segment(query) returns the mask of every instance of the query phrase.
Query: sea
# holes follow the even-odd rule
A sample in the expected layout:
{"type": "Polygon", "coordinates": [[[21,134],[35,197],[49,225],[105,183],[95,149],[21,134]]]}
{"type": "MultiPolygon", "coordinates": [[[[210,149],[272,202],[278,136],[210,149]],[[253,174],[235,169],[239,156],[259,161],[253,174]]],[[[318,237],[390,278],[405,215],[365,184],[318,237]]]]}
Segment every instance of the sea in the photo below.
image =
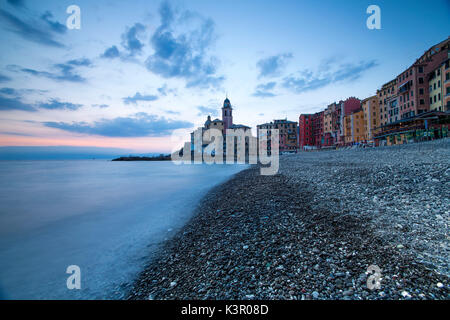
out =
{"type": "Polygon", "coordinates": [[[221,165],[191,164],[177,165],[169,161],[155,162],[116,162],[104,160],[24,160],[20,161],[0,161],[0,299],[124,299],[137,276],[151,260],[163,242],[180,230],[192,216],[200,200],[211,189],[249,166],[245,165],[221,165]]]}

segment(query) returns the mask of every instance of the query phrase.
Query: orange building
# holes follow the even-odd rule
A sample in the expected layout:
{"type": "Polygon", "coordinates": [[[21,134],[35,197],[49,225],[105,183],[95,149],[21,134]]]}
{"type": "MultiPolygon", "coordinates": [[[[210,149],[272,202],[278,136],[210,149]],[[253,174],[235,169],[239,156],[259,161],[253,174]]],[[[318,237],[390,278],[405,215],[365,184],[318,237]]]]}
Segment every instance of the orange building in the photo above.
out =
{"type": "Polygon", "coordinates": [[[358,143],[366,140],[365,123],[364,111],[362,107],[359,109],[354,111],[350,114],[344,117],[344,139],[346,146],[354,143],[358,143]]]}
{"type": "Polygon", "coordinates": [[[368,141],[372,141],[377,129],[380,125],[381,118],[380,115],[379,101],[376,95],[371,97],[364,99],[361,104],[364,114],[364,140],[368,141]]]}

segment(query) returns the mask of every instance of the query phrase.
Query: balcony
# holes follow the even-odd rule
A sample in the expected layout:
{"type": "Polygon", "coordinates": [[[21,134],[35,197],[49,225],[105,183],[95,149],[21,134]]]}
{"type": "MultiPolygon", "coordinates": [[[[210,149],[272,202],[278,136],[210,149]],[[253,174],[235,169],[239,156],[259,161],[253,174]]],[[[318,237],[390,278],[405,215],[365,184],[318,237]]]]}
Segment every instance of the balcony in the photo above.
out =
{"type": "Polygon", "coordinates": [[[399,94],[409,91],[411,87],[411,81],[409,81],[403,84],[398,88],[398,92],[399,94]]]}

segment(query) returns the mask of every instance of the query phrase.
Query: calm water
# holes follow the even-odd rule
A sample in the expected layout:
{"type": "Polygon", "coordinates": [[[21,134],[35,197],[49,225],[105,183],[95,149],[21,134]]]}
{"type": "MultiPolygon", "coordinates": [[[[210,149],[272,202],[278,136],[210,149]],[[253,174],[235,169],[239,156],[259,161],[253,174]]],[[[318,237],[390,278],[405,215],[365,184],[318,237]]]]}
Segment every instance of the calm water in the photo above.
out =
{"type": "Polygon", "coordinates": [[[199,199],[212,187],[226,180],[247,166],[232,165],[211,166],[205,165],[189,165],[177,166],[169,162],[119,162],[86,160],[82,161],[0,161],[0,299],[99,299],[122,298],[133,280],[148,260],[149,256],[163,240],[170,236],[190,218],[199,199]],[[70,265],[78,265],[81,269],[81,290],[68,290],[66,284],[67,277],[66,268],[70,265]]]}

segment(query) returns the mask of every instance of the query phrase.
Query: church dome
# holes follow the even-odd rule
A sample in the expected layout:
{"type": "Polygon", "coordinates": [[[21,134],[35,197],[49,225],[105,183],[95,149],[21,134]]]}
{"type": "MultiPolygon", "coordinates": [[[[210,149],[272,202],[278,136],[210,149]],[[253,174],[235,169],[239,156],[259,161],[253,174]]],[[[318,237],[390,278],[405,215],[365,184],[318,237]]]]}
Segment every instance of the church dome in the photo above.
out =
{"type": "Polygon", "coordinates": [[[226,108],[231,108],[231,104],[229,99],[227,97],[224,101],[223,107],[226,108]]]}

